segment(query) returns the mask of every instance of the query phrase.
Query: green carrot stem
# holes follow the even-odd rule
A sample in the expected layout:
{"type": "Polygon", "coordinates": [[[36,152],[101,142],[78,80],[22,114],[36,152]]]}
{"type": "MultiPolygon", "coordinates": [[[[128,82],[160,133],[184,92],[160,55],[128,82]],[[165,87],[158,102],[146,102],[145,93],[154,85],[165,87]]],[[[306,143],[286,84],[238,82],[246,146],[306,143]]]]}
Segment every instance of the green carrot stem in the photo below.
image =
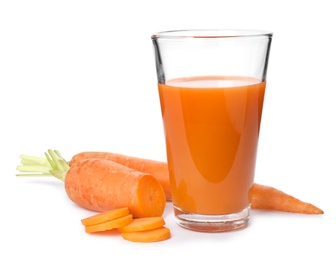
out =
{"type": "Polygon", "coordinates": [[[31,174],[25,173],[23,174],[16,174],[16,176],[32,177],[47,177],[54,176],[50,173],[41,173],[31,174]]]}
{"type": "Polygon", "coordinates": [[[63,181],[64,181],[66,174],[70,167],[66,160],[62,156],[59,151],[49,149],[45,154],[45,158],[42,158],[33,156],[21,155],[20,158],[22,159],[21,164],[23,165],[18,165],[16,169],[21,172],[36,172],[33,174],[18,174],[15,176],[25,176],[29,177],[34,176],[53,176],[63,181]]]}
{"type": "Polygon", "coordinates": [[[34,164],[36,165],[18,165],[16,169],[21,172],[32,172],[49,173],[50,175],[50,170],[53,169],[49,166],[34,164]]]}
{"type": "Polygon", "coordinates": [[[25,164],[37,164],[44,165],[48,166],[49,164],[47,160],[46,159],[46,158],[39,157],[26,155],[21,154],[21,155],[18,157],[22,159],[22,163],[25,164]]]}

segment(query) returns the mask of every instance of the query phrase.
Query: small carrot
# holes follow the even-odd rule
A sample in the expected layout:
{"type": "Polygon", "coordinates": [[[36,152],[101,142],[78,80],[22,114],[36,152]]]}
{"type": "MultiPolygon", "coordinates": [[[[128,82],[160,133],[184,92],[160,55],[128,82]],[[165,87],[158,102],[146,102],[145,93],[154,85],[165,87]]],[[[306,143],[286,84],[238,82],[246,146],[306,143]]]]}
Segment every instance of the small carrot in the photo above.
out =
{"type": "Polygon", "coordinates": [[[86,225],[85,227],[85,231],[88,233],[100,232],[109,230],[116,229],[120,228],[132,222],[133,216],[130,214],[127,215],[122,217],[121,217],[108,221],[101,223],[93,225],[86,225]]]}
{"type": "Polygon", "coordinates": [[[117,218],[123,217],[129,214],[129,209],[126,207],[122,207],[124,208],[117,208],[106,212],[102,212],[81,220],[82,224],[86,226],[87,225],[92,225],[99,224],[104,222],[113,220],[117,218]]]}
{"type": "MultiPolygon", "coordinates": [[[[166,203],[165,194],[162,187],[154,177],[146,173],[140,172],[120,164],[104,159],[90,159],[82,160],[72,164],[70,167],[59,153],[51,150],[45,155],[53,169],[49,172],[54,176],[64,181],[66,193],[71,200],[80,206],[87,209],[100,212],[108,211],[117,208],[128,207],[131,214],[135,217],[144,217],[161,216],[164,211],[166,203]]],[[[31,174],[26,175],[31,176],[31,174]]]]}
{"type": "Polygon", "coordinates": [[[134,220],[129,224],[120,228],[118,228],[118,230],[120,233],[131,232],[142,231],[151,229],[155,229],[161,227],[165,225],[165,222],[162,216],[158,217],[148,217],[132,219],[134,220]]]}
{"type": "Polygon", "coordinates": [[[135,157],[114,153],[106,152],[82,152],[73,156],[69,164],[70,166],[75,163],[81,160],[89,158],[97,158],[110,160],[141,172],[144,172],[152,175],[156,178],[163,188],[166,196],[167,201],[171,201],[172,198],[170,184],[168,168],[166,162],[164,162],[147,159],[135,157]]]}
{"type": "Polygon", "coordinates": [[[159,227],[159,228],[147,230],[142,231],[128,232],[121,233],[121,236],[126,240],[133,242],[156,242],[166,240],[170,238],[171,236],[170,230],[166,227],[159,227]]]}
{"type": "Polygon", "coordinates": [[[282,211],[295,213],[314,214],[323,214],[323,211],[317,207],[309,203],[304,202],[279,190],[272,187],[258,184],[255,183],[252,188],[250,192],[251,196],[251,207],[254,209],[260,209],[282,211]]]}

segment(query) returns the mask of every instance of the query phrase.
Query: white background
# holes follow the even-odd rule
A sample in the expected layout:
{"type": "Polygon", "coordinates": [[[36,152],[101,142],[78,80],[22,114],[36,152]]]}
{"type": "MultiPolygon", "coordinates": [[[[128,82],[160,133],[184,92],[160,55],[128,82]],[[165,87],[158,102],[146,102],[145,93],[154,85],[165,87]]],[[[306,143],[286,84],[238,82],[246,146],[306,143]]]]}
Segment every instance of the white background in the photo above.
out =
{"type": "Polygon", "coordinates": [[[175,258],[182,253],[188,258],[201,257],[224,259],[241,259],[249,257],[260,259],[335,259],[336,209],[335,168],[335,74],[336,47],[335,25],[336,19],[333,1],[321,0],[317,1],[223,0],[183,0],[65,1],[26,1],[0,1],[0,154],[1,158],[0,205],[0,236],[1,242],[0,259],[137,259],[164,259],[175,258]],[[256,173],[256,182],[273,186],[305,201],[311,202],[324,210],[324,215],[307,215],[273,212],[253,211],[248,229],[229,233],[210,234],[187,231],[177,226],[174,221],[171,204],[167,205],[164,217],[172,233],[172,239],[160,243],[140,244],[127,242],[117,235],[108,236],[90,235],[85,233],[79,220],[93,213],[76,206],[67,198],[61,182],[52,178],[36,179],[15,177],[19,154],[42,156],[47,149],[59,149],[67,159],[78,152],[89,150],[108,151],[165,161],[165,149],[156,82],[153,51],[150,36],[157,31],[195,28],[234,28],[271,30],[274,34],[269,67],[256,173]]]}

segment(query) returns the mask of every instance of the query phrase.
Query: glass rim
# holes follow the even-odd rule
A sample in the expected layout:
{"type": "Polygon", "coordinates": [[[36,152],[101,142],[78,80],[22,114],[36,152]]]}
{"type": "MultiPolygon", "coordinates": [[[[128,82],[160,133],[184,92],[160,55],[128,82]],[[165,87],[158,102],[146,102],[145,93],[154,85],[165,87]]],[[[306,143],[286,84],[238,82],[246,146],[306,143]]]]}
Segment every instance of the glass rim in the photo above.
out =
{"type": "Polygon", "coordinates": [[[203,39],[212,38],[239,38],[262,37],[268,37],[268,38],[272,37],[273,33],[267,30],[247,29],[193,29],[187,30],[177,30],[163,31],[155,33],[150,37],[154,40],[157,39],[174,39],[199,38],[203,39]]]}

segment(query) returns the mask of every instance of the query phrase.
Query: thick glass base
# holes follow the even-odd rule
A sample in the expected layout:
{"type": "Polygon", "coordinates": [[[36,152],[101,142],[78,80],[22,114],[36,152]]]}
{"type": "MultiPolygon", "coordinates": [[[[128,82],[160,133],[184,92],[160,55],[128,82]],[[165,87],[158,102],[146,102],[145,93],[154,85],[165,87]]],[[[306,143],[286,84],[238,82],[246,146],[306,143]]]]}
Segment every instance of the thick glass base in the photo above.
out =
{"type": "Polygon", "coordinates": [[[203,232],[225,232],[237,230],[245,228],[248,224],[250,213],[250,207],[246,208],[240,212],[232,214],[222,215],[205,215],[197,214],[186,212],[174,206],[174,210],[175,218],[177,223],[184,228],[196,231],[203,232]]]}

